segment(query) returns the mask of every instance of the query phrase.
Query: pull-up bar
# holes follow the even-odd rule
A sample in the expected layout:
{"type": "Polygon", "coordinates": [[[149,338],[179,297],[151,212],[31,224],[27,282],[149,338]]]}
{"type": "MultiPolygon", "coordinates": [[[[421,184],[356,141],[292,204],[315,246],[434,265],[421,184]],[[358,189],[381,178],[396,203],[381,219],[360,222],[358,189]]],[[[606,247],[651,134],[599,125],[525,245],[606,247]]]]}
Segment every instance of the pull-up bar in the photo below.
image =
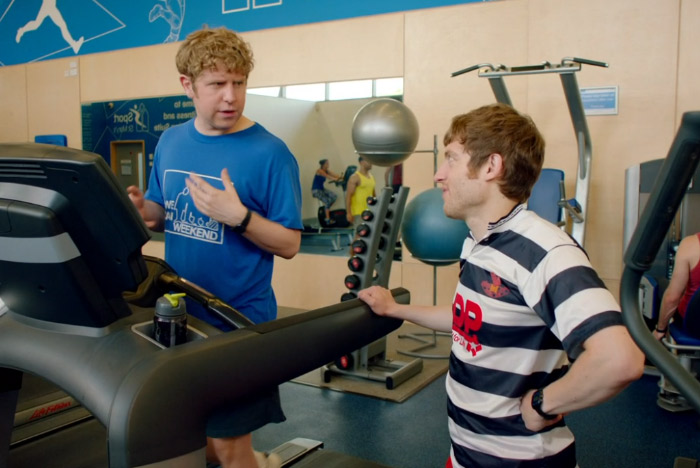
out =
{"type": "Polygon", "coordinates": [[[575,74],[584,64],[602,67],[608,67],[608,63],[575,57],[564,57],[559,64],[553,64],[547,61],[540,64],[511,67],[486,63],[477,64],[452,73],[452,78],[479,69],[479,76],[487,78],[498,102],[513,105],[504,81],[502,77],[509,76],[555,73],[560,75],[564,92],[577,141],[578,151],[578,164],[576,190],[575,198],[571,200],[566,199],[562,184],[560,205],[572,219],[572,230],[571,235],[583,246],[585,231],[585,216],[588,199],[588,191],[590,184],[590,169],[592,157],[591,141],[580,93],[575,74]]]}

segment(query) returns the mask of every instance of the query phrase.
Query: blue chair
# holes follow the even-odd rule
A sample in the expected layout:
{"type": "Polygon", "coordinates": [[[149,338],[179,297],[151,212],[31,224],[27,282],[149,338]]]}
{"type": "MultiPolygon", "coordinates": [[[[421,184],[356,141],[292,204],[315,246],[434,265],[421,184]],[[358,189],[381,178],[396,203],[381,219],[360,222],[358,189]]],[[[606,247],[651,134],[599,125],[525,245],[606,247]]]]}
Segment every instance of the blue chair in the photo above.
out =
{"type": "Polygon", "coordinates": [[[35,135],[35,143],[50,144],[60,146],[67,146],[67,139],[66,135],[55,134],[51,135],[35,135]]]}
{"type": "MultiPolygon", "coordinates": [[[[697,377],[700,364],[700,290],[696,291],[688,304],[684,320],[680,321],[674,320],[669,325],[669,334],[663,338],[662,344],[678,357],[680,364],[687,370],[697,377]]],[[[660,388],[657,400],[657,404],[664,409],[675,412],[688,410],[692,408],[673,386],[668,381],[662,374],[659,384],[660,388]]]]}
{"type": "MultiPolygon", "coordinates": [[[[700,348],[700,289],[693,294],[693,295],[687,307],[685,317],[682,322],[674,320],[669,326],[669,333],[673,341],[668,344],[669,349],[683,349],[679,347],[700,348]]],[[[666,336],[665,340],[671,341],[666,336]]]]}
{"type": "Polygon", "coordinates": [[[561,188],[561,184],[564,180],[564,171],[557,169],[543,168],[539,178],[533,187],[528,203],[528,209],[535,212],[539,216],[549,221],[558,226],[562,226],[566,223],[563,218],[563,209],[559,203],[562,198],[561,188]]]}

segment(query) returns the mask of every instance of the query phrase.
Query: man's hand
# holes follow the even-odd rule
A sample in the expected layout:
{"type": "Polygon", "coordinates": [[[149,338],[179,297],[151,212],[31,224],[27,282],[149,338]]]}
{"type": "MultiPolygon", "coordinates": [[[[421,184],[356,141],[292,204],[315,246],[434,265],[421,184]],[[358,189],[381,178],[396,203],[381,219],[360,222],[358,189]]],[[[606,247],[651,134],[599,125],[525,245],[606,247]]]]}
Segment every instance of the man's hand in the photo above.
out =
{"type": "Polygon", "coordinates": [[[532,397],[536,390],[532,389],[526,393],[521,400],[520,407],[521,414],[526,427],[533,432],[538,432],[551,425],[558,423],[564,416],[560,414],[554,419],[548,420],[539,415],[532,407],[531,400],[532,402],[532,397]]]}
{"type": "Polygon", "coordinates": [[[368,305],[375,314],[382,316],[392,316],[392,311],[396,305],[396,303],[391,293],[388,289],[378,286],[372,286],[358,292],[358,297],[368,305]]]}
{"type": "Polygon", "coordinates": [[[231,180],[227,169],[225,167],[221,172],[221,178],[224,186],[224,190],[217,189],[208,183],[201,177],[193,173],[186,179],[186,183],[197,209],[204,214],[221,223],[231,226],[235,226],[241,223],[246,214],[247,209],[242,203],[234,186],[231,180]]]}
{"type": "Polygon", "coordinates": [[[132,185],[132,186],[127,187],[127,193],[130,199],[139,212],[140,213],[144,209],[145,201],[143,192],[136,186],[132,185]]]}
{"type": "Polygon", "coordinates": [[[159,224],[163,221],[158,217],[154,217],[153,213],[149,212],[143,192],[136,186],[131,186],[127,187],[127,194],[139,213],[147,227],[152,230],[159,230],[163,228],[159,224]]]}

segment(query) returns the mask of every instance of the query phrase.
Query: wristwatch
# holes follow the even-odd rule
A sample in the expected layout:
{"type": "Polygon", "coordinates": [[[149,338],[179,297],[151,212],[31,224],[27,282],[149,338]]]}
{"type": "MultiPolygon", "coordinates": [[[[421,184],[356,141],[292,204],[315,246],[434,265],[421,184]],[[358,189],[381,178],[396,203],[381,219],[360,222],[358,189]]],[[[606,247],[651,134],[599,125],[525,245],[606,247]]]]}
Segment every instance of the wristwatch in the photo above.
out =
{"type": "Polygon", "coordinates": [[[241,222],[237,225],[233,226],[232,229],[235,233],[241,234],[245,232],[248,224],[249,224],[252,214],[251,210],[249,209],[248,208],[245,216],[241,222]]]}
{"type": "Polygon", "coordinates": [[[542,410],[543,398],[543,388],[539,388],[533,393],[531,403],[532,408],[543,418],[547,420],[551,420],[556,419],[559,415],[553,415],[546,413],[542,410]]]}

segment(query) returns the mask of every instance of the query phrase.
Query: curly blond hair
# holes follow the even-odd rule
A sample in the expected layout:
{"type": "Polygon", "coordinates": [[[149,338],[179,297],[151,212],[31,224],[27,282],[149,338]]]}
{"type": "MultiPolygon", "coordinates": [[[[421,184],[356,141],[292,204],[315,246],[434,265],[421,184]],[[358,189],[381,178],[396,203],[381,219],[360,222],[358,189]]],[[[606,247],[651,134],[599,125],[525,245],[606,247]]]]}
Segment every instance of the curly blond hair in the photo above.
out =
{"type": "Polygon", "coordinates": [[[180,47],[176,56],[176,65],[179,73],[194,81],[203,71],[216,69],[220,66],[224,67],[228,72],[234,72],[242,74],[248,77],[254,66],[253,52],[249,44],[245,41],[235,32],[224,27],[212,28],[205,26],[203,29],[190,33],[180,47]]]}

